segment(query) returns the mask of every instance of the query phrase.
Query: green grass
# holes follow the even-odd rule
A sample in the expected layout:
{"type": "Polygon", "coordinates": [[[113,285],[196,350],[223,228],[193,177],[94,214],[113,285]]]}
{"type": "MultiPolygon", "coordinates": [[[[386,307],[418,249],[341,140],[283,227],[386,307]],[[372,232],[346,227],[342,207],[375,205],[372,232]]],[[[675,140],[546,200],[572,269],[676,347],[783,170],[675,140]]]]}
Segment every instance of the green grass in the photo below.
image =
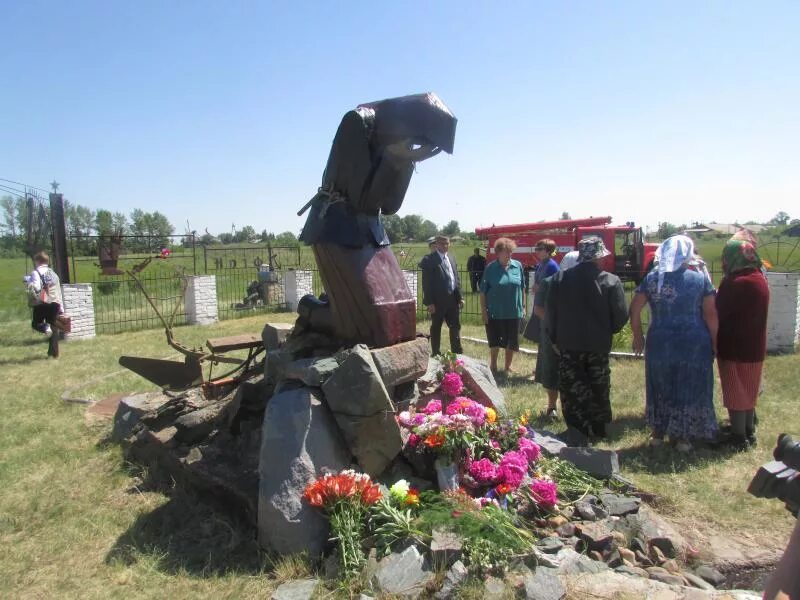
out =
{"type": "MultiPolygon", "coordinates": [[[[63,343],[61,360],[47,361],[45,341],[32,333],[25,322],[0,323],[0,373],[5,384],[0,404],[0,568],[4,596],[19,598],[194,597],[267,597],[279,582],[308,572],[309,564],[301,559],[273,557],[259,551],[252,533],[232,516],[179,489],[169,494],[147,488],[147,474],[124,462],[120,448],[105,442],[108,426],[86,426],[83,405],[64,403],[59,396],[68,388],[73,396],[100,399],[113,392],[147,391],[151,386],[136,376],[120,369],[116,361],[121,354],[161,357],[171,354],[159,330],[102,336],[93,340],[63,343]]],[[[794,389],[799,356],[769,357],[766,367],[766,390],[759,407],[761,446],[742,455],[702,450],[686,457],[667,449],[652,451],[646,447],[647,430],[642,419],[644,379],[642,362],[612,361],[612,400],[615,416],[606,447],[619,449],[623,472],[642,488],[657,494],[659,508],[701,539],[714,529],[776,547],[784,542],[794,522],[778,501],[753,499],[744,490],[759,465],[769,460],[772,443],[781,430],[800,432],[794,389]]],[[[283,314],[232,320],[209,327],[180,327],[176,336],[188,345],[200,345],[209,337],[260,331],[266,319],[292,321],[293,315],[283,314]]],[[[520,378],[500,382],[512,412],[540,411],[546,402],[542,389],[520,378]]],[[[514,366],[525,375],[533,369],[533,358],[518,355],[514,366]]],[[[467,342],[465,351],[472,356],[486,357],[487,347],[467,342]]],[[[482,338],[482,328],[468,324],[464,334],[482,338]]]]}

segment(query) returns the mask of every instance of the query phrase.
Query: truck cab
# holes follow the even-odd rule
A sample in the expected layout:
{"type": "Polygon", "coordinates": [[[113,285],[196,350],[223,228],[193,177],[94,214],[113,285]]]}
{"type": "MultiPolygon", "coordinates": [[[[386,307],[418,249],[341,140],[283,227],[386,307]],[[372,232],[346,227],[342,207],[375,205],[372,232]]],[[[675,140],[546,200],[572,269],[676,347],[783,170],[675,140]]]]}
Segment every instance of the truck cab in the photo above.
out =
{"type": "Polygon", "coordinates": [[[576,249],[578,241],[589,236],[600,237],[611,254],[600,262],[603,269],[619,276],[621,280],[639,282],[644,276],[652,265],[653,256],[659,244],[644,243],[642,229],[631,222],[620,225],[612,225],[610,216],[584,219],[568,220],[477,228],[475,233],[487,241],[487,261],[494,260],[493,253],[494,242],[501,237],[507,237],[516,241],[517,248],[511,257],[520,261],[527,270],[534,270],[538,265],[532,250],[540,239],[549,238],[556,242],[557,248],[555,259],[559,262],[567,252],[576,249]]]}

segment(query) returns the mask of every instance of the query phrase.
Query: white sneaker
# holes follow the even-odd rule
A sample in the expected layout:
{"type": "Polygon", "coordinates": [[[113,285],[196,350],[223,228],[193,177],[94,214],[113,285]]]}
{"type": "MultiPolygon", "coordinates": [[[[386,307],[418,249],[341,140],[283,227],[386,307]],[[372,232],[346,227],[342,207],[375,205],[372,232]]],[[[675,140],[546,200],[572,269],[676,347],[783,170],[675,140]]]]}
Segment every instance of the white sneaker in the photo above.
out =
{"type": "Polygon", "coordinates": [[[43,332],[47,339],[48,338],[49,339],[53,334],[53,332],[49,324],[48,324],[43,332]]]}

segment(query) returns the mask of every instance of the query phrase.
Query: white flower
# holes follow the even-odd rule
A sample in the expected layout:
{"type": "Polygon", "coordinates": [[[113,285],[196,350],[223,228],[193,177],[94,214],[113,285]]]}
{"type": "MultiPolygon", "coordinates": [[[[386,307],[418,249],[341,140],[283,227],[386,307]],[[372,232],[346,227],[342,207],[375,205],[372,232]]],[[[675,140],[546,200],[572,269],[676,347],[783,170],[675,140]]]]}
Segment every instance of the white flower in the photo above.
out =
{"type": "Polygon", "coordinates": [[[401,479],[394,483],[390,488],[390,492],[391,496],[398,500],[404,500],[406,497],[410,488],[409,482],[403,479],[401,479]]]}

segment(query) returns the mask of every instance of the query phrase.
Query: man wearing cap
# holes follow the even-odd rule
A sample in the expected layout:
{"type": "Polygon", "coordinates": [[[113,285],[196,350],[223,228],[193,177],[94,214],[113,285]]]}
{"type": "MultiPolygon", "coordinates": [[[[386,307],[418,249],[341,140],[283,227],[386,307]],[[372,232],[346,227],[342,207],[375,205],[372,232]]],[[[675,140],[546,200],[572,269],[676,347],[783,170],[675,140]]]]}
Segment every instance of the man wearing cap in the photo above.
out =
{"type": "Polygon", "coordinates": [[[431,316],[430,339],[432,356],[440,353],[441,328],[444,321],[449,329],[451,352],[463,353],[460,337],[460,310],[463,306],[457,264],[455,260],[448,252],[450,242],[448,237],[439,235],[435,239],[435,250],[421,260],[419,267],[422,271],[423,303],[431,316]]]}
{"type": "Polygon", "coordinates": [[[564,420],[569,428],[579,434],[574,441],[580,444],[588,437],[601,438],[606,436],[606,424],[611,421],[609,356],[613,335],[622,329],[628,317],[623,285],[617,276],[602,270],[599,261],[610,254],[600,237],[592,236],[582,239],[578,244],[578,265],[568,270],[563,270],[553,276],[545,314],[545,328],[560,356],[559,363],[560,390],[564,420]]]}

